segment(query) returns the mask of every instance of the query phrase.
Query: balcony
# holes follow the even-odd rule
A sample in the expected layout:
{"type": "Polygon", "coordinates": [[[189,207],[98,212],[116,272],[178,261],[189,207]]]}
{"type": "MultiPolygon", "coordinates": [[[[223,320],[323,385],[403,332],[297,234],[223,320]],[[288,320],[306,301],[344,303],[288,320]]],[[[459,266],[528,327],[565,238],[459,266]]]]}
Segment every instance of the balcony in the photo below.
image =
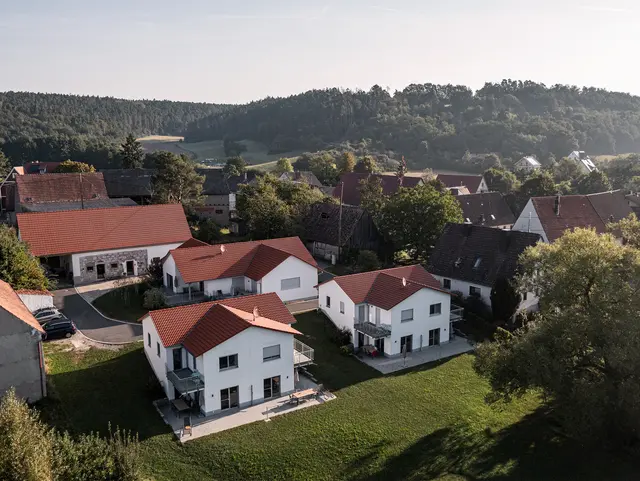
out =
{"type": "Polygon", "coordinates": [[[450,322],[452,323],[457,322],[463,320],[463,318],[464,308],[455,304],[451,303],[450,308],[450,322]]]}
{"type": "Polygon", "coordinates": [[[354,319],[354,329],[374,339],[384,338],[391,335],[391,326],[384,324],[375,324],[371,322],[354,319]]]}
{"type": "Polygon", "coordinates": [[[182,394],[186,394],[204,390],[204,379],[200,373],[189,368],[184,368],[173,371],[170,371],[167,365],[167,379],[174,386],[176,390],[182,394]]]}
{"type": "Polygon", "coordinates": [[[314,349],[298,340],[299,339],[294,339],[294,367],[301,367],[312,364],[314,360],[314,349]]]}

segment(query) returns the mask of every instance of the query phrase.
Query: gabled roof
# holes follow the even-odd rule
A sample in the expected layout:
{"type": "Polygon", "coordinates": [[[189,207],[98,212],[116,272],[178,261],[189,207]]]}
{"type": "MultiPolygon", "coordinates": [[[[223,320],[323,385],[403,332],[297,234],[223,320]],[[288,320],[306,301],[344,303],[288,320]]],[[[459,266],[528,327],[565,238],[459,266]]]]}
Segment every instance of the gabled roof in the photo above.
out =
{"type": "Polygon", "coordinates": [[[502,195],[498,192],[489,192],[487,193],[481,193],[455,196],[455,199],[460,203],[463,213],[463,218],[467,221],[473,224],[483,225],[491,227],[512,224],[515,222],[515,216],[507,204],[502,195]]]}
{"type": "Polygon", "coordinates": [[[179,203],[169,205],[154,205],[39,213],[22,213],[16,215],[21,239],[29,244],[32,253],[39,257],[105,250],[150,246],[183,242],[191,238],[191,233],[182,207],[179,203]]]}
{"type": "Polygon", "coordinates": [[[239,189],[240,185],[249,183],[256,178],[256,172],[251,170],[246,172],[240,176],[228,176],[222,169],[216,168],[209,169],[196,169],[197,173],[205,177],[203,185],[203,195],[226,195],[232,193],[236,193],[239,189]]]}
{"type": "Polygon", "coordinates": [[[193,238],[191,238],[178,247],[178,249],[197,247],[207,246],[211,245],[203,241],[193,238]]]}
{"type": "Polygon", "coordinates": [[[10,285],[4,281],[0,280],[0,307],[38,331],[44,333],[43,329],[33,315],[10,285]]]}
{"type": "Polygon", "coordinates": [[[300,333],[289,326],[296,320],[275,293],[258,295],[241,297],[153,311],[148,314],[155,326],[164,347],[182,344],[196,357],[231,338],[249,327],[256,327],[293,334],[300,333]],[[254,311],[257,307],[257,316],[254,320],[254,311]]]}
{"type": "Polygon", "coordinates": [[[26,162],[22,167],[24,173],[29,174],[50,173],[54,170],[59,166],[61,162],[43,162],[36,161],[32,162],[26,162]]]}
{"type": "Polygon", "coordinates": [[[148,169],[140,168],[138,169],[107,169],[100,172],[103,174],[107,191],[110,197],[147,197],[152,195],[152,178],[156,171],[155,169],[148,169]]]}
{"type": "Polygon", "coordinates": [[[93,173],[49,173],[38,175],[26,175],[16,176],[19,203],[28,204],[62,202],[71,202],[84,200],[89,201],[109,198],[102,173],[93,173]]]}
{"type": "Polygon", "coordinates": [[[430,273],[448,278],[461,280],[487,286],[493,286],[496,280],[500,278],[510,279],[515,275],[518,265],[518,258],[527,247],[534,245],[542,239],[538,234],[516,231],[509,231],[476,225],[448,223],[436,244],[430,257],[427,268],[430,273]]]}
{"type": "Polygon", "coordinates": [[[303,219],[304,237],[305,239],[328,244],[344,246],[348,243],[362,217],[365,216],[369,218],[365,213],[364,209],[356,206],[342,205],[342,226],[340,230],[340,206],[335,204],[327,203],[318,203],[312,205],[303,219]],[[338,237],[339,233],[341,238],[340,244],[338,244],[338,237]]]}
{"type": "Polygon", "coordinates": [[[419,265],[415,265],[335,277],[321,284],[326,284],[330,282],[336,282],[355,304],[368,303],[386,310],[390,309],[422,289],[426,288],[441,291],[440,284],[435,278],[419,265]],[[403,278],[407,283],[403,286],[403,278]]]}
{"type": "Polygon", "coordinates": [[[333,197],[340,199],[341,192],[341,188],[343,189],[342,196],[344,204],[359,206],[361,201],[360,190],[360,181],[373,177],[377,178],[381,180],[384,195],[391,195],[397,192],[401,186],[410,188],[418,186],[422,183],[421,177],[404,176],[401,185],[399,179],[396,175],[390,174],[347,173],[342,175],[340,179],[340,183],[333,189],[333,197]],[[339,184],[343,183],[343,188],[339,184]]]}
{"type": "Polygon", "coordinates": [[[246,276],[254,280],[259,280],[290,256],[295,257],[308,264],[317,268],[316,262],[298,237],[283,238],[218,245],[178,249],[174,249],[170,253],[174,260],[183,280],[187,283],[233,277],[246,276]]]}
{"type": "Polygon", "coordinates": [[[468,188],[469,192],[473,193],[477,192],[483,178],[483,175],[474,175],[452,174],[436,174],[436,179],[443,183],[447,188],[454,187],[464,186],[468,188]]]}
{"type": "Polygon", "coordinates": [[[71,210],[91,209],[108,208],[126,206],[137,206],[138,204],[130,198],[117,198],[113,199],[107,198],[102,199],[94,199],[81,201],[67,202],[54,202],[32,203],[24,203],[21,205],[23,212],[51,212],[71,210]]]}
{"type": "Polygon", "coordinates": [[[540,167],[541,163],[536,159],[532,156],[527,156],[523,157],[518,163],[525,163],[533,167],[540,167]]]}
{"type": "Polygon", "coordinates": [[[292,172],[284,172],[280,177],[281,180],[288,180],[295,183],[304,183],[319,188],[323,186],[322,184],[313,172],[307,171],[296,171],[292,172]]]}
{"type": "Polygon", "coordinates": [[[616,222],[628,216],[633,212],[621,191],[615,191],[586,195],[552,196],[531,198],[535,211],[549,242],[552,242],[563,235],[565,231],[577,228],[595,228],[596,232],[601,233],[606,232],[606,224],[610,222],[616,222]],[[556,211],[556,202],[559,202],[559,212],[556,211]]]}

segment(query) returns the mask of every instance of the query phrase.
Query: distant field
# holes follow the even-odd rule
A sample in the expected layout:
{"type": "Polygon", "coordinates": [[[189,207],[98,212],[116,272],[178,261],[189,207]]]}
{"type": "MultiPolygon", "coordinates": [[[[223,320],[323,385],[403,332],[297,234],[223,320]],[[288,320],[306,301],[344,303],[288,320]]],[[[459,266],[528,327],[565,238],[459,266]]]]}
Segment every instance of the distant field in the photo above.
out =
{"type": "Polygon", "coordinates": [[[607,162],[617,157],[627,157],[634,154],[635,153],[624,153],[626,154],[608,155],[603,155],[595,156],[594,158],[596,162],[607,162]]]}
{"type": "MultiPolygon", "coordinates": [[[[138,139],[142,144],[145,150],[150,152],[163,150],[172,152],[178,154],[186,154],[195,160],[201,162],[207,159],[218,159],[222,160],[226,158],[222,140],[195,142],[191,143],[185,142],[181,142],[182,137],[170,136],[157,136],[149,136],[138,139]]],[[[244,140],[239,142],[247,147],[247,151],[242,153],[242,157],[251,164],[263,166],[265,164],[273,163],[283,156],[289,157],[300,155],[297,153],[275,154],[269,154],[266,145],[261,143],[248,140],[244,140]]],[[[260,170],[272,170],[273,166],[262,168],[260,170]]]]}

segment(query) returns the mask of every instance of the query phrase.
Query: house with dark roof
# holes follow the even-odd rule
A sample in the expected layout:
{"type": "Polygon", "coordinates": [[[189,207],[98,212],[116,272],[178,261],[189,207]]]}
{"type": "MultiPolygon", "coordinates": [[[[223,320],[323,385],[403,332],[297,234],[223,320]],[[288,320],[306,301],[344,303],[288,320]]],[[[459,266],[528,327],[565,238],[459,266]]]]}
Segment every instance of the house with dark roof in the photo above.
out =
{"type": "MultiPolygon", "coordinates": [[[[451,292],[459,292],[466,296],[477,296],[490,306],[492,290],[498,280],[502,279],[511,280],[517,273],[519,256],[529,247],[533,246],[541,240],[540,234],[503,230],[477,225],[448,223],[430,255],[427,269],[439,282],[442,288],[451,292]]],[[[538,304],[536,298],[528,293],[518,309],[529,309],[538,304]]]]}
{"type": "Polygon", "coordinates": [[[296,389],[297,369],[313,362],[314,350],[294,338],[299,332],[291,326],[296,320],[277,295],[271,293],[221,300],[148,312],[142,319],[144,352],[167,397],[177,407],[189,407],[205,415],[232,412],[237,409],[285,396],[296,389]]]}
{"type": "Polygon", "coordinates": [[[358,173],[344,173],[340,178],[338,185],[334,187],[332,195],[338,199],[342,199],[342,203],[348,205],[359,206],[361,201],[360,189],[361,187],[361,181],[365,181],[370,178],[374,178],[380,180],[384,195],[391,195],[396,193],[400,187],[412,188],[423,184],[422,177],[406,176],[400,179],[394,174],[380,174],[358,173]]]}
{"type": "Polygon", "coordinates": [[[54,269],[62,269],[76,285],[85,284],[102,280],[144,274],[153,259],[161,259],[170,251],[192,238],[182,205],[172,204],[49,212],[17,214],[19,237],[28,244],[32,254],[54,269]]]}
{"type": "Polygon", "coordinates": [[[439,282],[421,266],[415,265],[335,277],[319,285],[319,307],[337,327],[349,330],[353,337],[354,347],[374,350],[376,354],[392,357],[408,352],[428,349],[448,342],[452,337],[453,323],[461,319],[461,310],[455,306],[452,310],[450,294],[442,288],[439,282]]]}
{"type": "Polygon", "coordinates": [[[209,245],[187,248],[178,248],[171,250],[163,262],[164,286],[173,293],[188,293],[190,298],[197,296],[216,298],[249,294],[275,293],[284,301],[291,301],[317,298],[318,265],[298,236],[258,241],[242,242],[223,245],[209,245]]]}
{"type": "Polygon", "coordinates": [[[132,199],[139,204],[150,204],[153,193],[153,177],[156,171],[155,169],[141,168],[135,169],[107,169],[100,171],[103,175],[106,188],[109,197],[113,199],[122,198],[128,198],[132,199]]]}
{"type": "Polygon", "coordinates": [[[623,191],[614,191],[585,195],[549,196],[531,198],[514,224],[513,229],[519,231],[536,233],[540,235],[545,242],[552,242],[562,236],[564,232],[579,228],[594,228],[599,234],[607,231],[606,227],[608,223],[618,221],[629,216],[633,211],[623,191]]]}
{"type": "Polygon", "coordinates": [[[502,195],[498,192],[488,192],[479,194],[459,195],[455,197],[462,209],[465,223],[497,228],[508,229],[515,223],[515,217],[502,195]]]}
{"type": "Polygon", "coordinates": [[[482,175],[451,174],[436,174],[436,178],[445,185],[446,189],[450,189],[464,187],[472,194],[477,193],[489,192],[487,183],[482,175]]]}
{"type": "Polygon", "coordinates": [[[229,226],[232,218],[236,210],[236,195],[241,185],[250,183],[255,179],[257,175],[255,171],[247,171],[243,174],[239,176],[229,176],[221,169],[197,169],[197,173],[205,178],[203,185],[204,204],[196,209],[201,217],[212,218],[218,225],[225,226],[229,226]]]}
{"type": "Polygon", "coordinates": [[[303,229],[302,237],[305,243],[314,256],[328,261],[346,256],[361,250],[370,250],[376,252],[379,257],[384,257],[390,249],[389,244],[385,242],[368,212],[359,207],[346,205],[340,206],[335,204],[327,203],[318,203],[311,206],[302,223],[303,229]]]}
{"type": "Polygon", "coordinates": [[[29,309],[8,283],[0,280],[0,398],[11,387],[15,388],[16,394],[30,402],[34,402],[46,396],[46,378],[44,358],[42,348],[42,338],[44,331],[29,309]]]}
{"type": "Polygon", "coordinates": [[[285,172],[280,175],[279,180],[284,181],[289,181],[295,184],[306,184],[312,187],[320,189],[324,186],[315,175],[313,172],[307,171],[296,171],[292,172],[285,172]]]}

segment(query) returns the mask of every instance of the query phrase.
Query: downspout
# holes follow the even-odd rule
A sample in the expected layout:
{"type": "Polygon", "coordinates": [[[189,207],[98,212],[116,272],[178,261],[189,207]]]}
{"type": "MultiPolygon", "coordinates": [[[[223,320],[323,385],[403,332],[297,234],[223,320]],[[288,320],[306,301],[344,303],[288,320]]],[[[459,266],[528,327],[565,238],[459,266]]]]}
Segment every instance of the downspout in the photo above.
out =
{"type": "Polygon", "coordinates": [[[40,370],[41,393],[43,398],[47,396],[46,384],[45,367],[44,357],[43,353],[42,344],[42,338],[40,334],[40,338],[38,342],[38,350],[40,370]]]}

